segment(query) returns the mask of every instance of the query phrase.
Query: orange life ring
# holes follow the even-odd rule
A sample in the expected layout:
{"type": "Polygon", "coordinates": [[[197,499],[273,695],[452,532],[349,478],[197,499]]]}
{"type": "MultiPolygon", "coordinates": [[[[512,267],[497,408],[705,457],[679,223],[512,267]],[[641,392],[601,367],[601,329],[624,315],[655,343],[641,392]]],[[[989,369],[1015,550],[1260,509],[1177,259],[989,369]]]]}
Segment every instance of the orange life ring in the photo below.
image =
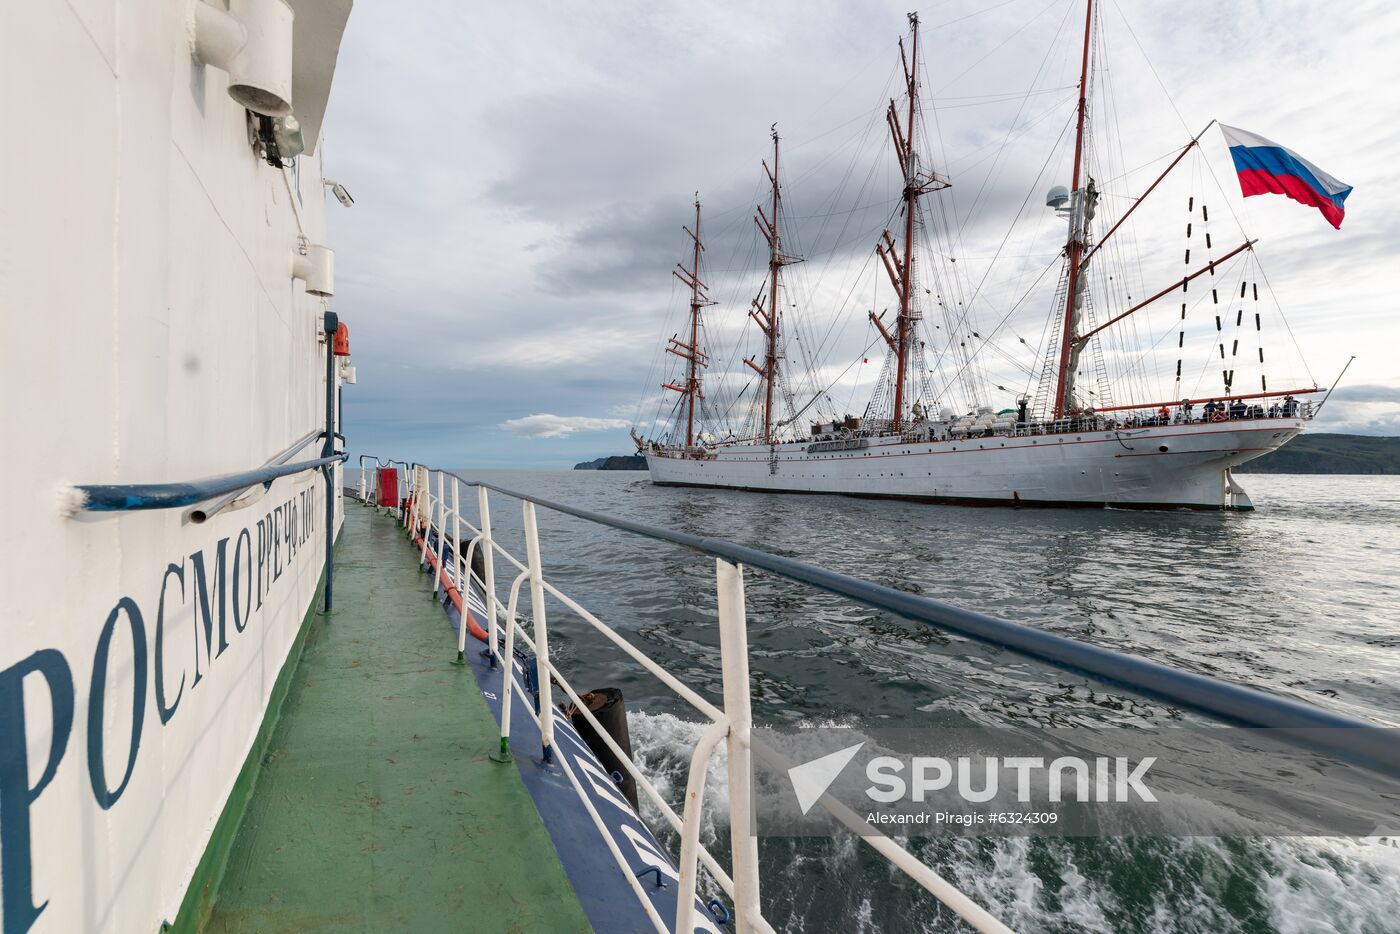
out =
{"type": "Polygon", "coordinates": [[[1226,420],[1226,414],[1218,410],[1212,414],[1211,419],[1212,422],[1222,422],[1226,420]]]}

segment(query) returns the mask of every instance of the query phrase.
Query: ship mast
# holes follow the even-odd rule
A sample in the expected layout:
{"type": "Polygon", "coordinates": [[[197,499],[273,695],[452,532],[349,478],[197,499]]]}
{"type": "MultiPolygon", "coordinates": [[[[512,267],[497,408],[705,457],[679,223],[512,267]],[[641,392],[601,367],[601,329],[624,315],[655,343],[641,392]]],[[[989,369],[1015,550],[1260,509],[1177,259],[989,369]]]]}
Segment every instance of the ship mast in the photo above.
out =
{"type": "Polygon", "coordinates": [[[1083,258],[1089,220],[1093,212],[1093,191],[1081,191],[1081,173],[1087,106],[1089,62],[1093,19],[1093,0],[1087,0],[1077,111],[1076,139],[1072,173],[1070,235],[1066,250],[1068,262],[1066,302],[1062,329],[1054,419],[1064,418],[1072,402],[1073,372],[1076,341],[1073,333],[1082,289],[1083,258]]]}
{"type": "Polygon", "coordinates": [[[770,217],[764,212],[762,204],[758,206],[755,222],[769,245],[769,268],[768,301],[766,310],[756,299],[749,313],[766,337],[765,359],[762,368],[747,358],[744,362],[762,377],[765,387],[763,414],[763,440],[769,444],[775,443],[773,428],[773,408],[774,390],[778,375],[780,316],[778,297],[781,267],[799,260],[784,256],[781,250],[780,223],[781,200],[779,174],[780,139],[775,124],[771,131],[773,146],[773,163],[771,169],[765,160],[763,165],[771,183],[770,217]]]}
{"type": "MultiPolygon", "coordinates": [[[[902,160],[905,173],[905,183],[903,193],[905,224],[903,271],[900,294],[900,309],[897,324],[897,366],[894,401],[894,430],[898,431],[901,426],[910,337],[913,330],[911,314],[911,291],[915,260],[914,243],[917,200],[921,192],[916,174],[918,165],[915,153],[919,22],[917,12],[909,15],[911,27],[911,55],[904,65],[908,91],[907,130],[902,160]]],[[[899,46],[903,57],[902,38],[899,46]]]]}
{"type": "Polygon", "coordinates": [[[689,343],[683,342],[672,336],[666,350],[687,360],[687,375],[684,387],[667,382],[663,387],[677,392],[686,398],[687,411],[686,422],[686,449],[693,447],[695,440],[695,408],[697,398],[702,400],[700,369],[708,366],[708,356],[699,350],[699,332],[702,307],[715,303],[705,295],[706,286],[699,276],[701,256],[704,249],[701,238],[701,205],[697,195],[695,203],[695,226],[693,231],[687,227],[682,227],[692,240],[692,263],[689,269],[678,263],[673,274],[690,288],[689,343]]]}
{"type": "Polygon", "coordinates": [[[933,173],[921,174],[916,146],[917,135],[918,57],[919,20],[917,13],[910,13],[909,18],[912,33],[910,54],[906,56],[902,37],[899,45],[906,83],[908,102],[905,120],[901,123],[894,99],[890,101],[886,116],[904,181],[903,193],[904,231],[902,251],[898,252],[890,232],[886,230],[876,248],[899,299],[899,310],[893,335],[878,317],[872,311],[869,317],[896,357],[892,428],[897,432],[902,426],[906,380],[911,350],[916,337],[915,324],[920,316],[914,302],[913,290],[918,199],[927,192],[948,187],[948,183],[933,173]]]}

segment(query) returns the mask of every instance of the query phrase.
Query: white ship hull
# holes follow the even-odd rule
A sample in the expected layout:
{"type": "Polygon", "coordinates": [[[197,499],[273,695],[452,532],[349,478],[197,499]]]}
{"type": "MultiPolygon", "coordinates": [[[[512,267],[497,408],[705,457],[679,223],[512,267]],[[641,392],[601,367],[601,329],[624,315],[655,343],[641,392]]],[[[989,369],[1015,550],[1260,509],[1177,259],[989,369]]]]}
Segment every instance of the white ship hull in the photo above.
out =
{"type": "Polygon", "coordinates": [[[707,459],[653,452],[646,456],[651,479],[655,484],[726,488],[758,491],[824,493],[940,502],[1215,509],[1252,509],[1249,498],[1230,476],[1229,469],[1279,447],[1303,430],[1302,418],[1289,417],[1026,436],[997,436],[911,443],[892,437],[871,439],[869,448],[809,453],[805,442],[721,445],[707,459]]]}

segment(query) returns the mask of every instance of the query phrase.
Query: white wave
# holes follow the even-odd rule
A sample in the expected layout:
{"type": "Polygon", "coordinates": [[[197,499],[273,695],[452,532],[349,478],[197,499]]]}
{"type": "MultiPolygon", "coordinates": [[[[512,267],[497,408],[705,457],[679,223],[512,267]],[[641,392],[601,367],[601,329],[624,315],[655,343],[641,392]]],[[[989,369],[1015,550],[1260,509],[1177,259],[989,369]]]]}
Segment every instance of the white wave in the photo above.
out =
{"type": "MultiPolygon", "coordinates": [[[[691,759],[706,724],[683,720],[670,714],[650,714],[638,711],[628,711],[628,725],[634,760],[674,811],[679,815],[682,810],[691,759]]],[[[727,772],[727,750],[722,742],[716,748],[708,764],[705,791],[702,801],[702,817],[700,841],[707,849],[713,849],[727,833],[730,813],[727,772]]],[[[641,794],[642,816],[656,833],[665,833],[670,827],[648,796],[641,794]]]]}
{"type": "Polygon", "coordinates": [[[1265,872],[1263,882],[1274,926],[1282,934],[1311,934],[1400,931],[1400,848],[1380,842],[1369,843],[1345,838],[1298,838],[1266,841],[1266,851],[1274,866],[1265,872]]]}

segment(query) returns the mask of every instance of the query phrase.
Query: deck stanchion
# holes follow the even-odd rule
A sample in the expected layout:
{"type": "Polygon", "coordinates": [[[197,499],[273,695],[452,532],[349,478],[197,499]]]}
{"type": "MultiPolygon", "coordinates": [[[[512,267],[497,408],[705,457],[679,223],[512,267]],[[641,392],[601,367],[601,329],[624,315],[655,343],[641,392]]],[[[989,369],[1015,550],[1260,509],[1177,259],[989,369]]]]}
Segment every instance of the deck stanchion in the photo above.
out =
{"type": "Polygon", "coordinates": [[[756,837],[753,832],[750,737],[752,722],[743,572],[744,567],[716,558],[718,612],[725,715],[731,723],[727,739],[732,871],[734,882],[734,924],[737,934],[747,934],[754,929],[754,922],[760,918],[758,853],[756,837]]]}
{"type": "Polygon", "coordinates": [[[459,487],[458,478],[454,475],[451,482],[452,542],[454,559],[451,579],[463,601],[463,625],[465,626],[468,590],[464,587],[462,569],[463,556],[461,551],[459,487]]]}
{"type": "Polygon", "coordinates": [[[497,600],[495,591],[493,542],[487,488],[478,486],[478,495],[480,534],[484,547],[483,557],[486,613],[488,618],[486,629],[488,636],[486,655],[490,666],[495,667],[498,635],[497,622],[497,600]]]}
{"type": "Polygon", "coordinates": [[[420,568],[427,566],[428,540],[431,529],[432,510],[433,506],[430,477],[426,467],[415,465],[414,469],[415,479],[414,487],[417,494],[414,521],[421,534],[420,568]]]}
{"type": "MultiPolygon", "coordinates": [[[[705,730],[697,743],[690,765],[683,809],[680,852],[678,866],[679,873],[675,930],[679,932],[694,932],[695,891],[698,871],[697,861],[699,846],[699,836],[708,764],[715,748],[730,730],[731,725],[727,719],[711,723],[705,730]]],[[[739,891],[737,885],[738,875],[736,866],[736,901],[739,891]]]]}
{"type": "Polygon", "coordinates": [[[438,524],[437,557],[436,566],[434,570],[434,585],[432,597],[437,602],[441,591],[446,549],[447,523],[447,503],[444,495],[445,475],[440,469],[437,473],[437,510],[438,524]]]}
{"type": "MultiPolygon", "coordinates": [[[[335,360],[333,344],[338,327],[338,318],[334,312],[326,311],[323,317],[323,325],[325,336],[326,370],[325,436],[321,454],[323,459],[335,454],[336,422],[336,389],[335,360]]],[[[332,613],[333,597],[333,554],[335,530],[336,474],[334,464],[328,464],[324,469],[326,505],[325,510],[325,557],[324,614],[332,613]]]]}
{"type": "Polygon", "coordinates": [[[466,555],[456,558],[456,591],[462,599],[462,618],[456,630],[456,660],[451,664],[458,665],[466,665],[466,635],[472,628],[472,602],[470,602],[470,592],[472,576],[472,557],[476,552],[476,547],[482,540],[482,536],[478,535],[466,544],[466,555]],[[467,574],[461,574],[464,566],[467,574]]]}
{"type": "Polygon", "coordinates": [[[396,463],[394,467],[398,487],[397,494],[397,500],[394,506],[393,515],[401,530],[406,524],[406,509],[411,493],[408,478],[396,463]]]}
{"type": "Polygon", "coordinates": [[[534,647],[537,661],[542,758],[546,764],[553,760],[553,710],[549,669],[548,637],[541,562],[534,503],[526,500],[522,506],[527,548],[527,562],[529,569],[534,647]]]}
{"type": "Polygon", "coordinates": [[[499,762],[512,762],[513,758],[509,747],[510,725],[513,693],[514,671],[513,654],[519,591],[522,583],[529,575],[528,570],[518,574],[512,584],[508,600],[504,656],[502,666],[501,710],[499,751],[491,754],[491,758],[499,762]]]}

